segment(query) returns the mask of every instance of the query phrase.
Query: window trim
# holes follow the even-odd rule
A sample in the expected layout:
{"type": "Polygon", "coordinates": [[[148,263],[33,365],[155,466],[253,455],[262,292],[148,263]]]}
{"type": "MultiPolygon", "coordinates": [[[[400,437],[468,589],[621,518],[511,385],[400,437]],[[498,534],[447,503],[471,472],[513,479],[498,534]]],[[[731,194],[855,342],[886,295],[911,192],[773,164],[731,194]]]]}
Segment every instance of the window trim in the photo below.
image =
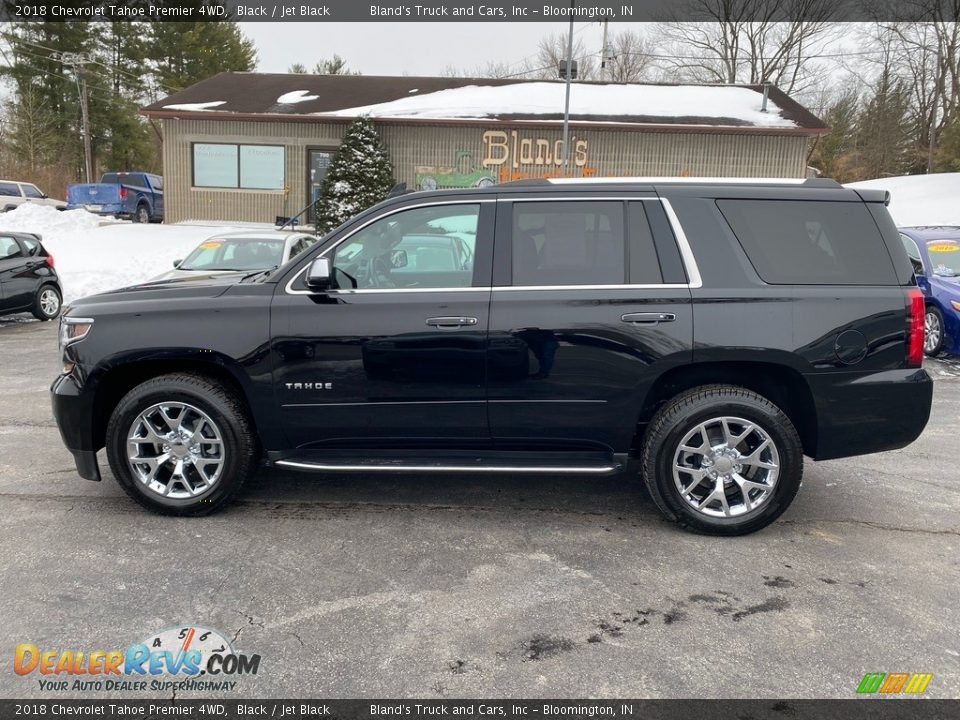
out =
{"type": "MultiPolygon", "coordinates": [[[[222,191],[272,193],[283,193],[286,182],[286,172],[287,146],[283,144],[269,143],[198,141],[190,141],[191,190],[208,191],[222,191]],[[283,152],[283,184],[278,188],[266,188],[246,187],[241,185],[242,156],[240,148],[245,146],[256,147],[267,147],[280,148],[283,152]],[[231,146],[237,148],[237,162],[236,166],[237,178],[237,185],[233,186],[207,185],[196,185],[196,174],[195,149],[196,145],[214,145],[231,146]]],[[[162,186],[159,192],[163,192],[162,186]]]]}
{"type": "Polygon", "coordinates": [[[442,200],[400,206],[370,219],[345,234],[334,243],[309,260],[284,286],[284,293],[291,295],[341,294],[364,294],[446,292],[499,292],[553,290],[573,291],[596,290],[654,290],[697,289],[703,287],[702,278],[687,237],[669,199],[657,196],[642,196],[620,195],[615,196],[581,197],[507,197],[442,200]],[[356,233],[374,222],[401,211],[423,207],[452,204],[475,204],[509,202],[536,202],[607,201],[612,200],[624,202],[635,201],[659,202],[663,207],[675,238],[688,279],[688,283],[538,286],[482,286],[474,287],[335,289],[320,291],[294,289],[293,285],[307,270],[312,262],[325,256],[356,233]]]}

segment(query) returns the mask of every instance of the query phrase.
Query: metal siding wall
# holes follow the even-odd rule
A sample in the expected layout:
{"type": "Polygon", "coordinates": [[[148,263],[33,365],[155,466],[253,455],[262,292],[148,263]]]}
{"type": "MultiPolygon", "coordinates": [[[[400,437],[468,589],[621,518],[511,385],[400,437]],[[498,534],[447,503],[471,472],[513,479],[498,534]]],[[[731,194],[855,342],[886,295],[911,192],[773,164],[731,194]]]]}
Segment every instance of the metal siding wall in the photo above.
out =
{"type": "MultiPolygon", "coordinates": [[[[314,146],[336,146],[347,128],[345,124],[194,120],[164,120],[164,168],[168,222],[192,219],[269,222],[276,216],[298,212],[307,202],[306,174],[306,148],[314,146]],[[191,188],[191,142],[277,143],[285,145],[285,172],[290,191],[216,190],[191,188]]],[[[663,176],[804,177],[809,139],[804,136],[741,134],[636,132],[618,129],[575,129],[570,136],[588,140],[588,167],[596,167],[600,176],[663,176]]],[[[382,125],[379,129],[389,151],[397,180],[415,188],[415,165],[451,166],[457,151],[469,151],[479,169],[485,153],[482,137],[485,130],[517,130],[520,137],[561,140],[562,130],[500,125],[492,121],[489,126],[382,125]]],[[[521,166],[518,172],[538,175],[547,167],[521,166]]]]}

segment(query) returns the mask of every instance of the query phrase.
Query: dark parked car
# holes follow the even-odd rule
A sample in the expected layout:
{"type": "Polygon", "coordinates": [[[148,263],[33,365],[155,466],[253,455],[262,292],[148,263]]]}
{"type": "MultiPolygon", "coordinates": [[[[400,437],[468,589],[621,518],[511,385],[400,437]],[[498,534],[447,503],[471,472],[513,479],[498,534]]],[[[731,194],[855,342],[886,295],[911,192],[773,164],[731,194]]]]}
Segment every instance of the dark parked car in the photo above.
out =
{"type": "Polygon", "coordinates": [[[905,227],[900,229],[905,248],[914,266],[917,282],[925,297],[925,331],[924,352],[930,356],[935,356],[944,351],[960,356],[960,227],[926,227],[905,227]]]}
{"type": "Polygon", "coordinates": [[[846,189],[831,181],[685,181],[676,180],[518,182],[485,189],[410,193],[393,197],[359,215],[276,271],[190,283],[150,284],[87,298],[72,304],[62,321],[64,371],[52,385],[53,409],[82,477],[99,480],[96,451],[104,447],[114,475],[129,495],[152,511],[201,516],[227,504],[260,464],[312,472],[529,473],[604,475],[637,468],[663,515],[695,531],[732,536],[758,530],[785,511],[801,485],[804,455],[820,460],[900,448],[917,439],[929,417],[933,385],[922,364],[924,302],[882,192],[846,189]]]}
{"type": "Polygon", "coordinates": [[[43,246],[39,234],[0,232],[0,316],[22,312],[32,312],[39,320],[53,320],[61,313],[62,291],[54,265],[54,259],[43,246]]]}

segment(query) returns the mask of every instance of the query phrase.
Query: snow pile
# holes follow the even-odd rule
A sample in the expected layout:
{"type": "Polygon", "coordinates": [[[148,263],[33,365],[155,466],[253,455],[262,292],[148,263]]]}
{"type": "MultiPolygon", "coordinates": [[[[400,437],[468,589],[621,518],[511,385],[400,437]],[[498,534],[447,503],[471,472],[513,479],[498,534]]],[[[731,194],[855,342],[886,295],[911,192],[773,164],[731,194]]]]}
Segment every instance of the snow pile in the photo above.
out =
{"type": "Polygon", "coordinates": [[[306,90],[296,90],[283,94],[277,98],[276,102],[280,104],[294,104],[318,99],[319,95],[312,95],[306,90]]]}
{"type": "Polygon", "coordinates": [[[195,246],[208,237],[239,228],[181,225],[150,225],[119,223],[101,226],[102,218],[82,210],[58,211],[49,206],[23,205],[15,210],[0,215],[0,230],[16,230],[41,234],[46,248],[55,259],[55,265],[63,287],[65,301],[142,282],[170,269],[173,261],[185,257],[195,246]]]}
{"type": "Polygon", "coordinates": [[[920,225],[960,225],[960,173],[941,173],[936,174],[893,177],[852,183],[846,186],[853,188],[878,189],[888,190],[891,194],[891,201],[888,209],[896,224],[901,227],[920,225]]]}
{"type": "Polygon", "coordinates": [[[210,102],[192,103],[188,103],[165,105],[164,109],[188,111],[203,111],[212,109],[220,106],[226,104],[226,101],[208,101],[210,102]]]}
{"type": "MultiPolygon", "coordinates": [[[[691,117],[733,121],[739,124],[761,127],[796,127],[796,123],[781,116],[781,109],[768,99],[768,112],[761,112],[762,95],[748,88],[731,86],[694,86],[587,84],[574,83],[571,88],[570,113],[575,116],[643,116],[657,118],[678,118],[691,117]]],[[[467,86],[407,97],[387,102],[321,113],[317,115],[353,117],[368,115],[375,118],[482,118],[513,114],[528,115],[555,115],[564,111],[565,84],[553,82],[528,82],[494,86],[467,86]]]]}

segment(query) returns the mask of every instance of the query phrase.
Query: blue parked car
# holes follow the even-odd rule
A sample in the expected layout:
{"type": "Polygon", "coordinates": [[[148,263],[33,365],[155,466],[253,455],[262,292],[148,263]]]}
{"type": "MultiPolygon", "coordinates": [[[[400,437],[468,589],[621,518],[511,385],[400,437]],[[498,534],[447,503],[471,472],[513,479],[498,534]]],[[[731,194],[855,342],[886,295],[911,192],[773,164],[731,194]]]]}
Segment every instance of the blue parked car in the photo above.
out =
{"type": "Polygon", "coordinates": [[[943,351],[960,356],[960,226],[900,227],[901,239],[914,267],[918,285],[926,297],[924,353],[932,357],[943,351]]]}
{"type": "Polygon", "coordinates": [[[161,176],[143,172],[108,172],[103,174],[99,183],[85,184],[75,183],[67,186],[67,209],[82,208],[92,213],[129,219],[138,223],[162,222],[164,216],[163,181],[161,176]]]}

